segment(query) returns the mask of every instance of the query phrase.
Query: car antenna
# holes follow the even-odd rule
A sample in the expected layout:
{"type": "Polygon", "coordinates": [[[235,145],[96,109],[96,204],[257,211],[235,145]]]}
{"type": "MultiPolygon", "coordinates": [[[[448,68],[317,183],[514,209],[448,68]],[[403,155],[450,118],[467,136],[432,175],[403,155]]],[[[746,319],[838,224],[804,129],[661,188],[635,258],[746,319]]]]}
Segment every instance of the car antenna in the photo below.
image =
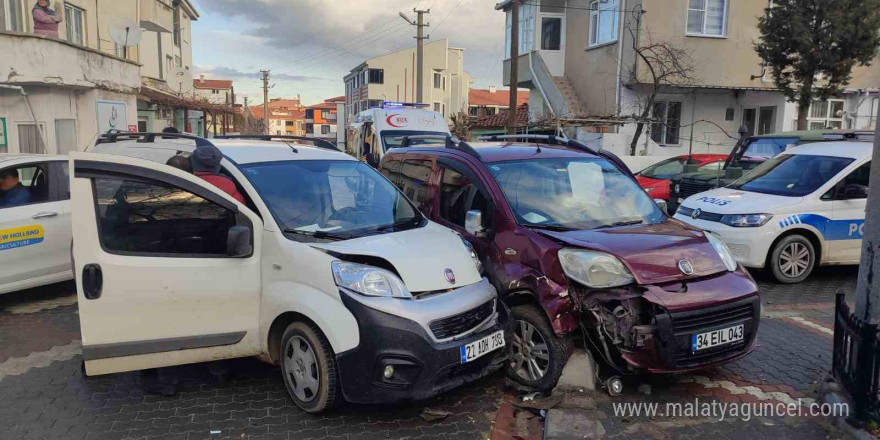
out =
{"type": "Polygon", "coordinates": [[[288,142],[285,142],[290,149],[291,149],[293,153],[298,153],[298,150],[292,145],[288,142]]]}

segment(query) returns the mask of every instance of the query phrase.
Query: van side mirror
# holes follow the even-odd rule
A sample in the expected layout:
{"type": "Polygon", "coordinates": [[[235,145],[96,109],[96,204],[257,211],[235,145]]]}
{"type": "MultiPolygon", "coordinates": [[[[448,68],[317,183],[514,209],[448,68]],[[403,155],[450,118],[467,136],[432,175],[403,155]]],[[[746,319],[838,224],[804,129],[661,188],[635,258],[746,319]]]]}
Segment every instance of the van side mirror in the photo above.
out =
{"type": "Polygon", "coordinates": [[[247,226],[236,225],[231,227],[228,232],[227,241],[227,256],[237,258],[250,257],[253,253],[253,247],[251,243],[251,228],[247,226]]]}
{"type": "Polygon", "coordinates": [[[654,199],[654,201],[657,205],[663,212],[664,214],[668,214],[668,206],[666,201],[662,199],[654,199]]]}
{"type": "Polygon", "coordinates": [[[465,230],[470,234],[479,237],[485,236],[485,228],[483,227],[483,223],[482,212],[479,210],[471,210],[467,211],[465,221],[465,230]]]}
{"type": "Polygon", "coordinates": [[[729,179],[738,179],[743,176],[743,169],[740,167],[728,167],[725,171],[725,177],[729,179]]]}

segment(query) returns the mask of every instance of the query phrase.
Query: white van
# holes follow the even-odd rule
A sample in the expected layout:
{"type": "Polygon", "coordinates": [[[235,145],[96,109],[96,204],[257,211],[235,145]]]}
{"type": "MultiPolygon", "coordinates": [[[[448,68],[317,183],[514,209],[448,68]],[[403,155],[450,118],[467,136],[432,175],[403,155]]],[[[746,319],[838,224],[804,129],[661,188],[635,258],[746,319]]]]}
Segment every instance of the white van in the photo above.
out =
{"type": "Polygon", "coordinates": [[[374,167],[378,165],[387,150],[401,146],[404,136],[425,135],[449,135],[450,131],[444,116],[438,112],[425,109],[428,105],[424,104],[399,103],[385,102],[381,108],[373,108],[363,111],[356,115],[354,121],[348,128],[348,135],[346,144],[347,152],[358,159],[363,158],[374,167]]]}
{"type": "Polygon", "coordinates": [[[209,147],[209,140],[186,135],[150,134],[106,134],[92,151],[70,154],[74,257],[85,368],[88,376],[223,359],[254,356],[281,367],[285,385],[294,402],[305,411],[320,412],[342,399],[363,404],[425,398],[481,377],[502,367],[507,357],[502,326],[507,316],[471,247],[458,234],[426,219],[405,196],[376,170],[344,153],[295,143],[240,139],[214,140],[223,155],[221,173],[233,180],[246,202],[242,203],[201,178],[164,163],[176,155],[189,157],[196,146],[179,141],[184,138],[209,147]]]}

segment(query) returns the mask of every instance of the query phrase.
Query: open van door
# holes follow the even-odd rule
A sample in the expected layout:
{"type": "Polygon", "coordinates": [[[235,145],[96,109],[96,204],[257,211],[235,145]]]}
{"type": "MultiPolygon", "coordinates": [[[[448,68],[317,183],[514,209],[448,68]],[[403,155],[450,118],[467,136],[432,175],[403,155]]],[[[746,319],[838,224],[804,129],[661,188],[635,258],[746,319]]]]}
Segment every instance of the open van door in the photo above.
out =
{"type": "Polygon", "coordinates": [[[145,160],[104,154],[72,152],[70,156],[71,202],[74,243],[74,259],[84,360],[87,374],[94,375],[255,355],[260,352],[259,329],[261,220],[249,209],[202,179],[166,165],[145,160]]]}

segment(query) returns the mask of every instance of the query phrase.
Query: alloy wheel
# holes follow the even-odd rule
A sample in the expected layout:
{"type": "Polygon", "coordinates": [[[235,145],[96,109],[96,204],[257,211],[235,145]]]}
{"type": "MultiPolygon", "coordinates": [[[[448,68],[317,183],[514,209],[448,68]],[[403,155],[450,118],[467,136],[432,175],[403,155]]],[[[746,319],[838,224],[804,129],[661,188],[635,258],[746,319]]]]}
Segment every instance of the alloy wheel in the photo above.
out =
{"type": "Polygon", "coordinates": [[[809,250],[804,244],[797,242],[792,242],[782,250],[779,256],[779,267],[781,272],[785,275],[792,278],[796,278],[800,276],[809,268],[811,256],[809,250]]]}
{"type": "Polygon", "coordinates": [[[283,362],[284,372],[288,377],[292,386],[293,391],[297,398],[304,402],[309,402],[315,398],[319,390],[320,381],[318,373],[318,366],[314,351],[309,343],[303,338],[299,336],[294,336],[289,341],[284,351],[283,362]]]}
{"type": "Polygon", "coordinates": [[[511,367],[521,378],[533,381],[539,380],[545,376],[549,367],[550,361],[548,345],[540,333],[535,327],[526,321],[519,320],[514,322],[513,336],[511,344],[511,356],[510,363],[511,367]]]}

